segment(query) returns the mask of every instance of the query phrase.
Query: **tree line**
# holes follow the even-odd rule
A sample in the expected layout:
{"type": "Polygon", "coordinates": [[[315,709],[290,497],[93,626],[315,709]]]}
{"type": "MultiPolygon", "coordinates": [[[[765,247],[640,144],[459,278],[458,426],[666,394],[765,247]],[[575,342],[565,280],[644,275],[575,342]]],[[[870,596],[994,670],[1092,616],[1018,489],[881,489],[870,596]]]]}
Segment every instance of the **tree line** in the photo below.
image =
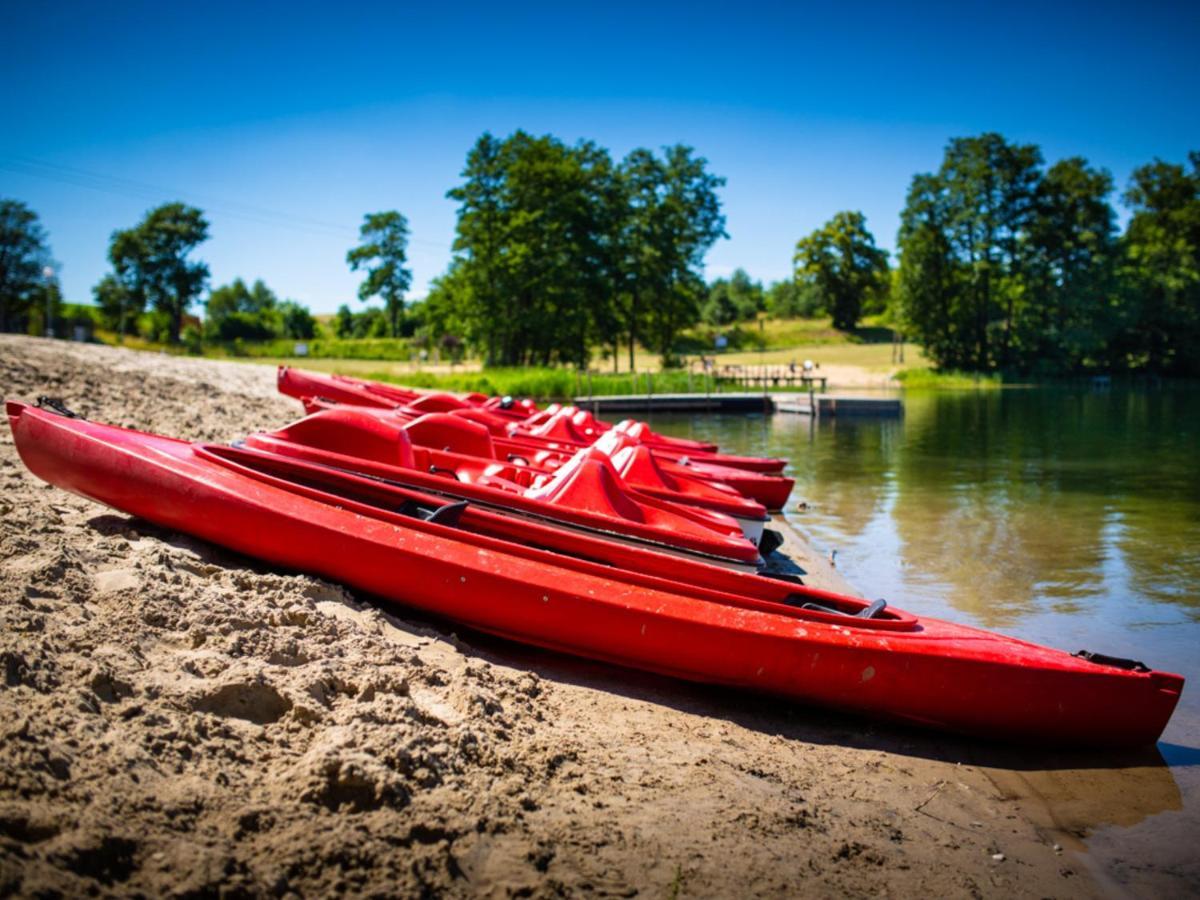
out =
{"type": "MultiPolygon", "coordinates": [[[[913,176],[901,218],[894,269],[858,211],[843,211],[795,244],[792,277],[765,287],[741,270],[707,284],[702,276],[705,254],[726,232],[718,191],[725,184],[689,146],[634,150],[618,161],[591,140],[574,143],[518,131],[503,139],[484,133],[469,151],[460,182],[446,194],[458,204],[452,260],[424,300],[406,307],[408,220],[397,210],[367,214],[345,262],[363,275],[358,298],[383,300],[383,308],[339,309],[333,325],[339,337],[419,336],[457,354],[470,347],[490,365],[588,364],[597,346],[616,358],[642,344],[673,363],[681,331],[702,322],[718,328],[762,317],[830,315],[836,329],[853,330],[864,315],[884,313],[942,368],[1047,375],[1091,371],[1200,375],[1200,153],[1191,153],[1185,165],[1156,160],[1135,170],[1122,199],[1130,214],[1124,231],[1118,231],[1112,175],[1075,156],[1046,166],[1039,148],[991,134],[950,140],[938,170],[913,176]]],[[[179,202],[155,207],[134,227],[113,232],[107,254],[113,269],[93,289],[100,316],[122,335],[149,310],[154,336],[177,343],[185,332],[185,315],[207,287],[208,267],[191,255],[209,234],[203,212],[179,202]]],[[[27,330],[62,302],[45,233],[35,214],[19,201],[0,199],[0,330],[27,330]]],[[[191,323],[195,339],[221,341],[313,336],[316,324],[302,305],[278,298],[260,280],[250,285],[240,280],[208,292],[206,321],[191,323]]]]}
{"type": "Polygon", "coordinates": [[[1118,233],[1115,211],[1109,200],[1114,188],[1111,175],[1076,156],[1045,166],[1038,146],[1010,143],[997,133],[951,140],[938,171],[915,176],[910,187],[899,233],[900,260],[895,301],[897,316],[940,368],[1044,374],[1086,371],[1144,371],[1200,376],[1200,153],[1191,153],[1188,166],[1158,161],[1136,168],[1123,198],[1131,216],[1123,233],[1118,233]]]}
{"type": "MultiPolygon", "coordinates": [[[[192,252],[208,238],[209,224],[201,210],[177,201],[152,208],[136,226],[112,232],[107,253],[111,268],[92,289],[98,321],[122,338],[136,332],[150,339],[170,343],[260,341],[278,338],[312,339],[317,333],[317,321],[303,304],[279,297],[260,279],[249,285],[241,278],[210,290],[205,301],[205,320],[189,320],[188,312],[199,300],[208,284],[209,270],[204,262],[192,259],[192,252]]],[[[0,198],[0,331],[53,333],[52,322],[62,316],[63,302],[47,236],[36,214],[19,200],[0,198]]],[[[352,270],[367,269],[360,295],[365,301],[379,295],[385,302],[386,314],[373,310],[385,324],[382,333],[396,335],[404,295],[412,275],[403,268],[407,227],[403,216],[391,212],[366,215],[360,233],[360,243],[349,251],[346,259],[352,270]]]]}

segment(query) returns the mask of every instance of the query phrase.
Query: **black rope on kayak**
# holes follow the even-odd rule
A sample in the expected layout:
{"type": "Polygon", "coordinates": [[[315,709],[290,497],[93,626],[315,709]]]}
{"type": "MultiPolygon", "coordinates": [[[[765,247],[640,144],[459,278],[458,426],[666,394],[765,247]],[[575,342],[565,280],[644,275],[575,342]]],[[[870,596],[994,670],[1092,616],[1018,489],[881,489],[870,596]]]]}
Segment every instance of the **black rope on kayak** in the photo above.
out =
{"type": "Polygon", "coordinates": [[[1071,655],[1093,663],[1131,671],[1143,673],[1150,672],[1150,668],[1140,661],[1130,659],[1111,656],[1084,650],[1081,650],[1071,655]]]}
{"type": "Polygon", "coordinates": [[[44,409],[65,417],[75,419],[85,419],[82,415],[68,408],[62,398],[52,397],[45,395],[37,397],[37,408],[44,409]]]}
{"type": "MultiPolygon", "coordinates": [[[[800,609],[819,612],[853,618],[871,619],[879,617],[887,607],[886,601],[882,599],[877,599],[854,614],[843,610],[809,601],[800,603],[800,609]]],[[[797,595],[791,595],[783,601],[793,605],[803,598],[797,595]]]]}
{"type": "Polygon", "coordinates": [[[449,476],[456,481],[461,481],[461,480],[456,470],[450,468],[437,466],[438,465],[429,465],[429,473],[434,474],[442,473],[449,476]]]}

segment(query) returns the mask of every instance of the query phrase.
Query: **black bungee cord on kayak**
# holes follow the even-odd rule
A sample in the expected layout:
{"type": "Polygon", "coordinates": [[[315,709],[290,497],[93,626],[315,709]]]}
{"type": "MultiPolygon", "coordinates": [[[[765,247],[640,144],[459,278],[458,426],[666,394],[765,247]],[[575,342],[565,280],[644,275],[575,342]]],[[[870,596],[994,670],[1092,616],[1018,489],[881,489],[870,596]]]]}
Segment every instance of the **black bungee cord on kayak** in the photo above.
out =
{"type": "Polygon", "coordinates": [[[37,398],[36,404],[39,409],[44,409],[65,417],[75,419],[85,420],[85,417],[67,407],[63,398],[42,395],[37,398]]]}

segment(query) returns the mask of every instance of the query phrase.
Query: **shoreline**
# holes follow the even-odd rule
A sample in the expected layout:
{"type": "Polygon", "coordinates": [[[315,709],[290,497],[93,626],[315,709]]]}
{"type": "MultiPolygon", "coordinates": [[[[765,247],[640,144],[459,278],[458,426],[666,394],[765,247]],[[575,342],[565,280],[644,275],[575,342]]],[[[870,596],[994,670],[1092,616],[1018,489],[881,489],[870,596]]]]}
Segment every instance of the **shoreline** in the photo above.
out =
{"type": "MultiPolygon", "coordinates": [[[[364,893],[381,888],[451,895],[593,893],[793,894],[968,893],[1071,897],[1095,895],[1101,880],[1068,838],[1106,805],[1139,816],[1171,808],[1171,787],[1149,761],[1116,782],[1101,769],[874,722],[539,651],[381,606],[314,577],[281,572],[42,485],[19,464],[6,428],[0,438],[0,646],[10,675],[0,700],[0,887],[26,893],[42,888],[77,894],[96,887],[116,893],[216,888],[364,893]]],[[[0,335],[0,365],[6,397],[60,396],[89,417],[195,439],[225,440],[299,416],[295,404],[275,395],[272,369],[0,335]]],[[[780,516],[786,549],[815,586],[854,592],[843,576],[780,516]]]]}

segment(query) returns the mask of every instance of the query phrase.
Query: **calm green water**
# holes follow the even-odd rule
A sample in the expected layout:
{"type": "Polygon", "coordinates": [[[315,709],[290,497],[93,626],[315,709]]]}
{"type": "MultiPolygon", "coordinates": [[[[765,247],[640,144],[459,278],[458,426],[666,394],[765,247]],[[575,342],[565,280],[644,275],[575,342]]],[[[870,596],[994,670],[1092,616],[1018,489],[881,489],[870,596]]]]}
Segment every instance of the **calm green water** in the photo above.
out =
{"type": "MultiPolygon", "coordinates": [[[[1193,846],[1200,816],[1200,392],[1038,390],[907,394],[902,420],[810,420],[796,415],[654,417],[655,426],[666,432],[711,440],[734,452],[787,457],[797,485],[786,516],[821,550],[836,553],[837,566],[863,593],[919,613],[984,627],[1069,650],[1088,649],[1136,659],[1189,678],[1181,703],[1159,747],[1174,789],[1161,792],[1167,799],[1121,821],[1126,827],[1100,834],[1099,843],[1139,843],[1138,828],[1193,846]]],[[[1191,877],[1200,877],[1193,848],[1190,865],[1191,877]]]]}

